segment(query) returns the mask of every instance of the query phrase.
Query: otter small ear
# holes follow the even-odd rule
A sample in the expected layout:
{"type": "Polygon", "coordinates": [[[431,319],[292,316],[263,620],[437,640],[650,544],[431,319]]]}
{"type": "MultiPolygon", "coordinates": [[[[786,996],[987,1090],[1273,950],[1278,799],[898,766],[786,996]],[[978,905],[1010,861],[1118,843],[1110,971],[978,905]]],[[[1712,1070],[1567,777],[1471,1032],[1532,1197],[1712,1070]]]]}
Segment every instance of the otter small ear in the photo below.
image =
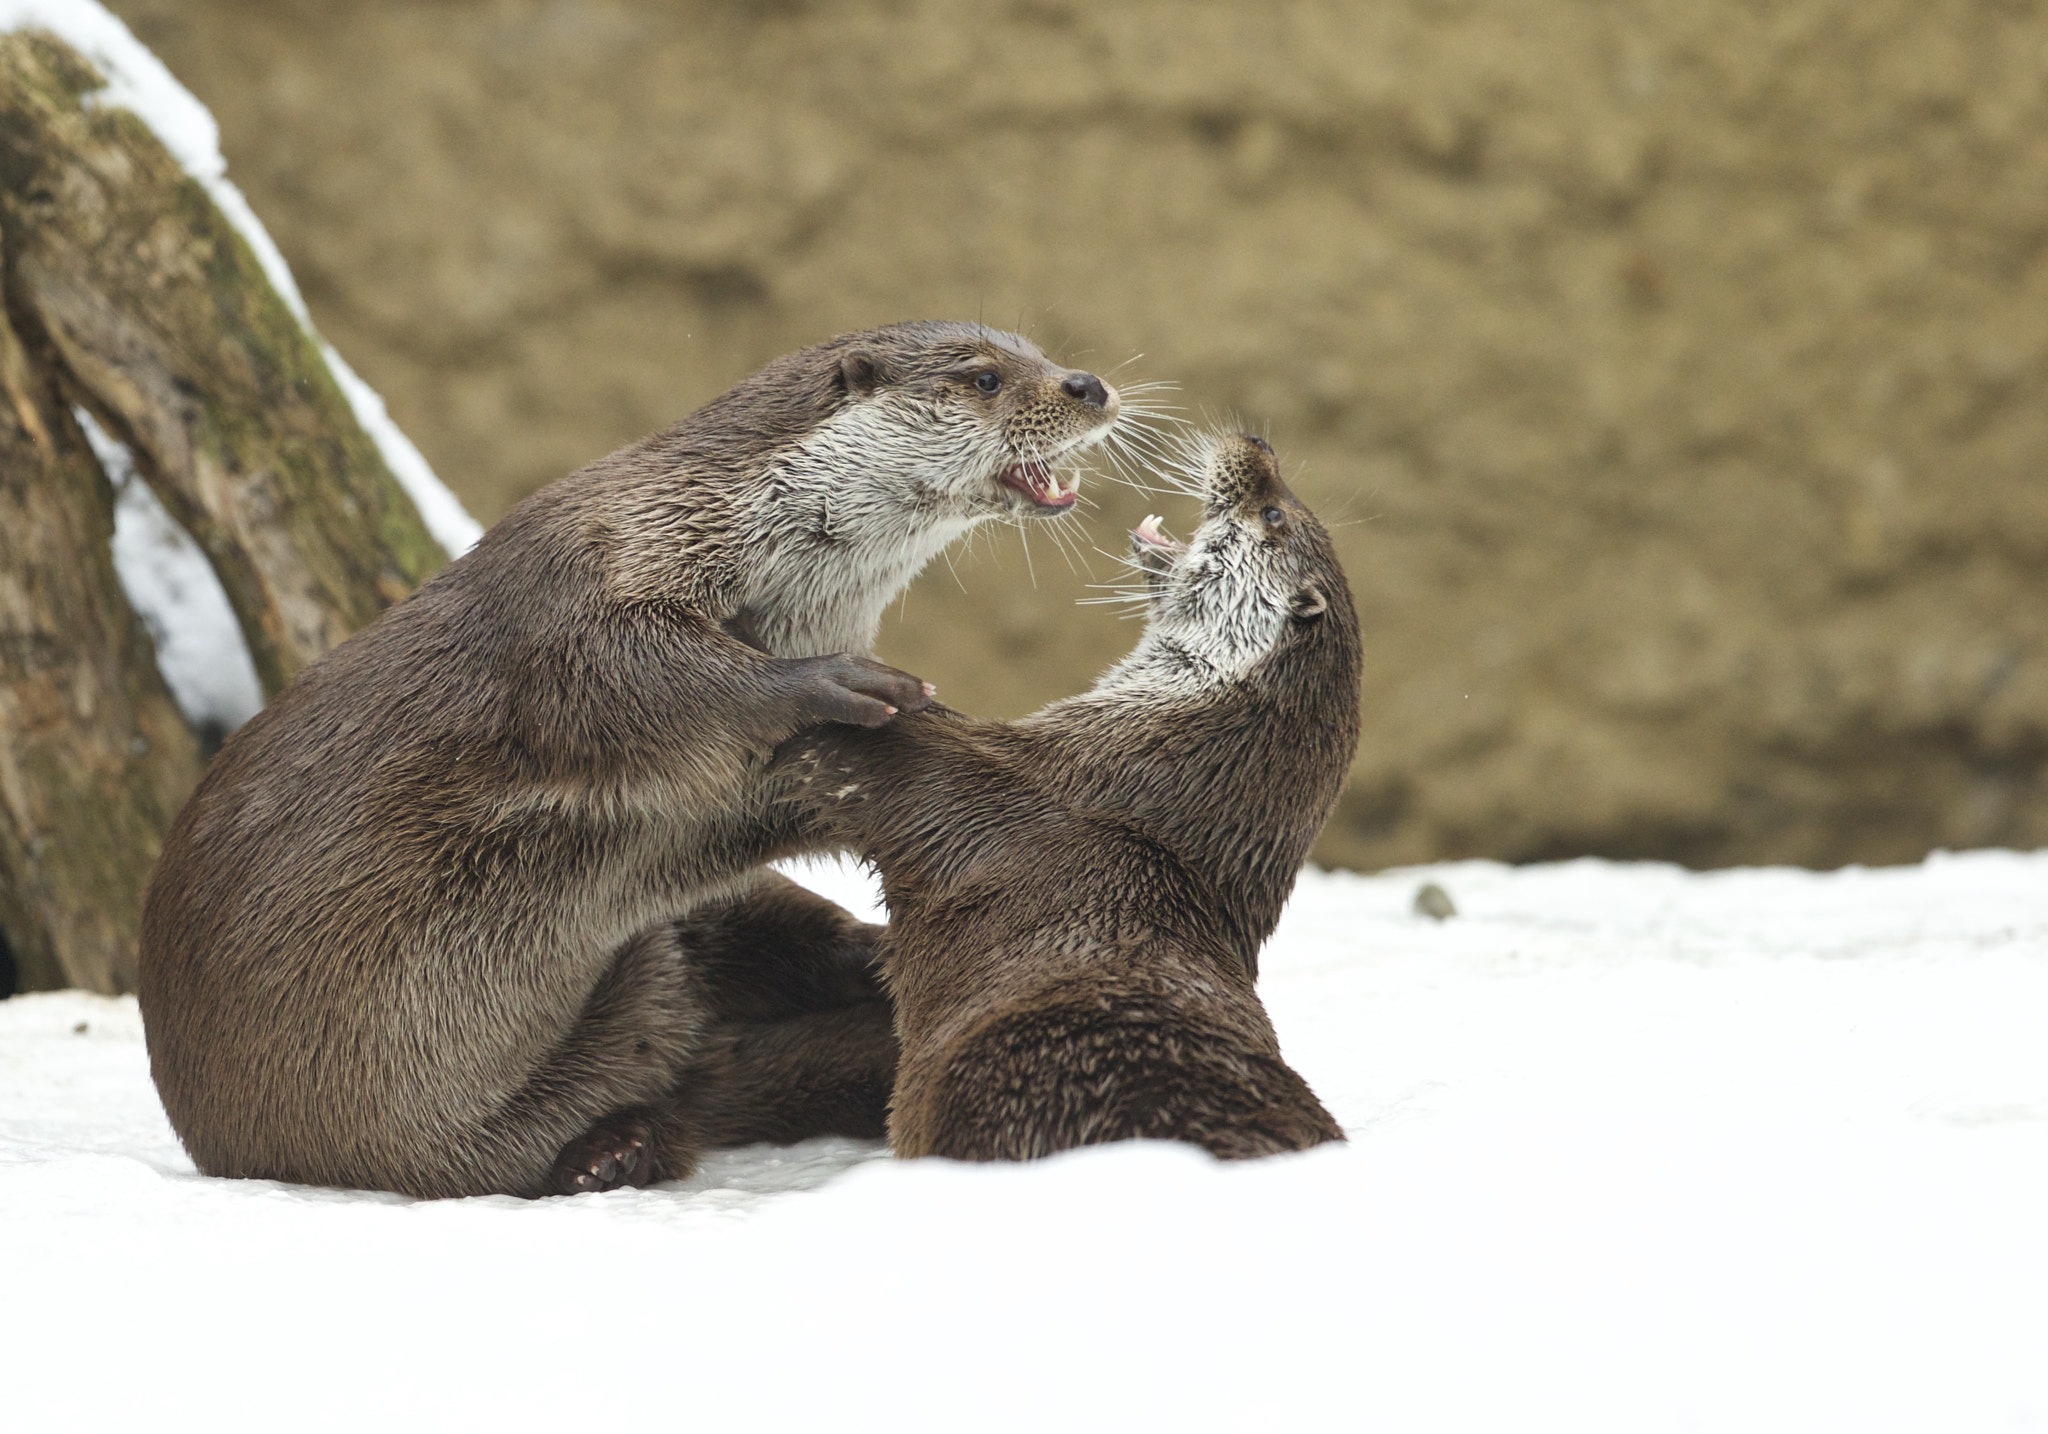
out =
{"type": "Polygon", "coordinates": [[[870,395],[889,381],[890,375],[882,358],[872,350],[854,349],[842,356],[839,362],[839,379],[842,389],[851,394],[862,396],[870,395]]]}
{"type": "Polygon", "coordinates": [[[1290,615],[1297,621],[1308,622],[1320,618],[1327,609],[1327,600],[1316,586],[1311,584],[1293,594],[1289,600],[1290,615]]]}

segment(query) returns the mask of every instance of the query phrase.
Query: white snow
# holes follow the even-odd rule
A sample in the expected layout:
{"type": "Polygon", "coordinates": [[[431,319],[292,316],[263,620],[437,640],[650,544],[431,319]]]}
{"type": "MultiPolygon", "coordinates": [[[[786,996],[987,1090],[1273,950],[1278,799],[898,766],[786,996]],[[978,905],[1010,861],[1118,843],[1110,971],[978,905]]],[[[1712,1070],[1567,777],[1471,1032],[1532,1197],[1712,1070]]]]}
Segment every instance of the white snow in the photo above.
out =
{"type": "Polygon", "coordinates": [[[155,647],[158,668],[183,715],[195,725],[213,724],[228,732],[262,708],[264,696],[243,635],[219,579],[194,540],[164,508],[154,491],[138,476],[130,450],[106,433],[86,409],[73,410],[116,494],[112,553],[117,575],[130,604],[148,629],[155,647]]]}
{"type": "MultiPolygon", "coordinates": [[[[192,1172],[153,1099],[134,1004],[65,993],[0,1002],[0,1423],[19,1428],[535,1427],[590,1422],[664,1428],[1039,1430],[1957,1431],[2048,1430],[2048,856],[1982,851],[1889,870],[1687,872],[1589,861],[1517,870],[1477,862],[1371,877],[1307,874],[1265,959],[1262,989],[1289,1056],[1351,1132],[1348,1146],[1234,1167],[1181,1147],[1126,1144],[1017,1168],[898,1162],[857,1141],[722,1153],[685,1184],[566,1200],[442,1202],[206,1179],[192,1172]],[[1442,883],[1462,914],[1439,926],[1408,909],[1422,880],[1442,883]]],[[[810,867],[804,879],[865,901],[858,873],[810,867]]]]}
{"type": "Polygon", "coordinates": [[[430,533],[452,557],[474,545],[483,530],[433,472],[422,455],[389,417],[381,400],[315,331],[299,290],[281,254],[239,189],[227,177],[216,123],[208,111],[128,29],[122,21],[94,0],[0,0],[0,33],[34,27],[54,33],[92,61],[109,83],[88,101],[130,110],[146,123],[188,174],[197,180],[246,241],[277,292],[319,346],[339,387],[401,486],[415,504],[430,533]]]}

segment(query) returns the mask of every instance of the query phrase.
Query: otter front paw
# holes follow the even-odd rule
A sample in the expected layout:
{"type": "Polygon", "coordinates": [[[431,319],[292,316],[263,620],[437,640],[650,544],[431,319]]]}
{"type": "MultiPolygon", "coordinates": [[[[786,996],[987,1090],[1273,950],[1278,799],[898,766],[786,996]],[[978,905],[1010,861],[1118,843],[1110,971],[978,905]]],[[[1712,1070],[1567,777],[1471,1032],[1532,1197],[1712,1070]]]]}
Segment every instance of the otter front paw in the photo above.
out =
{"type": "Polygon", "coordinates": [[[868,727],[880,726],[899,712],[917,712],[929,705],[935,689],[912,675],[867,658],[835,653],[828,656],[788,660],[788,667],[801,680],[800,699],[809,722],[837,722],[868,727]]]}
{"type": "Polygon", "coordinates": [[[549,1184],[557,1194],[570,1194],[645,1186],[654,1180],[655,1164],[649,1127],[636,1118],[614,1116],[593,1126],[589,1131],[568,1143],[556,1157],[549,1184]]]}

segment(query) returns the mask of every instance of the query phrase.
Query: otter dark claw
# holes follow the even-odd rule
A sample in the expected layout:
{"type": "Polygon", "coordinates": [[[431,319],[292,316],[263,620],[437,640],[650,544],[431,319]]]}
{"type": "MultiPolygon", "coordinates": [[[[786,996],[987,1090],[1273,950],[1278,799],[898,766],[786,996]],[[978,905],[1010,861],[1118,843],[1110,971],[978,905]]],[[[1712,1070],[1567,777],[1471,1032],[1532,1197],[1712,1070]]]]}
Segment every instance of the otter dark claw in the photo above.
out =
{"type": "Polygon", "coordinates": [[[557,1157],[549,1184],[556,1193],[571,1194],[607,1191],[624,1187],[640,1188],[653,1182],[655,1167],[650,1135],[644,1124],[636,1122],[599,1125],[567,1144],[557,1157]]]}

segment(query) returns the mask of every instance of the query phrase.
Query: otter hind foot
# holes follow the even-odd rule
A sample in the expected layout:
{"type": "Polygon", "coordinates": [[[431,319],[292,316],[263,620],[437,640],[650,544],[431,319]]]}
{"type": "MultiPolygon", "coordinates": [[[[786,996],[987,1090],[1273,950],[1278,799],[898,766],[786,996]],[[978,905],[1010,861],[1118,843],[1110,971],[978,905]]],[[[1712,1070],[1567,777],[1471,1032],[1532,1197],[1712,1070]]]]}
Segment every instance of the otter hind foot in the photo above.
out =
{"type": "Polygon", "coordinates": [[[655,1181],[656,1165],[653,1134],[648,1122],[634,1115],[622,1113],[604,1119],[562,1148],[555,1160],[549,1181],[552,1191],[561,1195],[606,1191],[624,1187],[643,1187],[655,1181]]]}

